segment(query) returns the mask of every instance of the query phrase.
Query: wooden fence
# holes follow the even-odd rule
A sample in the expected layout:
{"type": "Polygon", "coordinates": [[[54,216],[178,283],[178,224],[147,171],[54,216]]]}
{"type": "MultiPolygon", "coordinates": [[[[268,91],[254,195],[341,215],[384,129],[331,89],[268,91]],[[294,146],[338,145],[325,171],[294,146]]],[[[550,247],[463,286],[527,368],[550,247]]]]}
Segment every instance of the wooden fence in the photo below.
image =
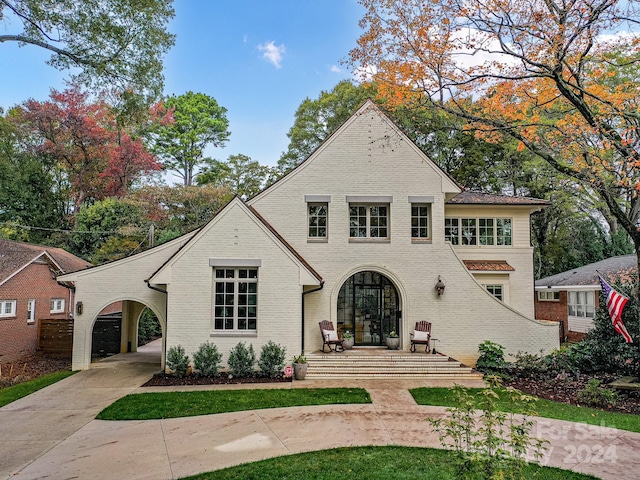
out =
{"type": "Polygon", "coordinates": [[[73,319],[40,319],[38,325],[38,338],[37,353],[54,357],[71,358],[73,345],[73,319]]]}

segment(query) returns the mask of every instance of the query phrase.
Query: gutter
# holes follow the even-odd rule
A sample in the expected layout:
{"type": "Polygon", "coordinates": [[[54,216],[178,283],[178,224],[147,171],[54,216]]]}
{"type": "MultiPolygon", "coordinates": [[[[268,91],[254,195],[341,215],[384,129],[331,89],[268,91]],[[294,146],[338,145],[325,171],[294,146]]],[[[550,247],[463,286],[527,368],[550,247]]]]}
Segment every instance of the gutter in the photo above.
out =
{"type": "Polygon", "coordinates": [[[305,291],[302,292],[301,319],[301,354],[305,353],[304,352],[305,334],[305,298],[304,300],[305,295],[312,293],[317,292],[323,289],[325,282],[322,280],[319,287],[313,289],[305,292],[305,291]]]}

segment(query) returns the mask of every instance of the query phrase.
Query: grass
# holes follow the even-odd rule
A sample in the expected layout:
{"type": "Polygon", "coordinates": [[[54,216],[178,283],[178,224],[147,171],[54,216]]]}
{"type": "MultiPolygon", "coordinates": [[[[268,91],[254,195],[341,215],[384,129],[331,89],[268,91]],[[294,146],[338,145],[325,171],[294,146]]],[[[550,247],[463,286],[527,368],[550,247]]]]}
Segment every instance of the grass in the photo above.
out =
{"type": "Polygon", "coordinates": [[[267,389],[245,390],[224,390],[130,394],[118,400],[98,414],[97,419],[106,420],[142,420],[172,418],[203,415],[269,408],[337,404],[358,404],[371,403],[369,393],[363,388],[320,388],[316,389],[267,389]]]}
{"type": "Polygon", "coordinates": [[[28,381],[12,386],[0,389],[0,408],[19,399],[57,382],[75,373],[70,371],[58,371],[37,378],[33,380],[28,381]]]}
{"type": "MultiPolygon", "coordinates": [[[[189,480],[216,480],[257,479],[264,480],[301,479],[334,480],[360,478],[372,480],[404,480],[427,479],[442,480],[463,478],[470,480],[477,478],[467,473],[462,477],[456,472],[451,451],[426,448],[387,446],[383,447],[360,447],[340,448],[278,457],[188,477],[189,480]]],[[[595,477],[555,468],[528,464],[524,467],[523,478],[533,478],[541,480],[572,480],[597,479],[595,477]]]]}
{"type": "MultiPolygon", "coordinates": [[[[550,401],[545,399],[537,398],[534,405],[538,416],[548,418],[584,423],[592,425],[603,426],[634,432],[640,432],[640,416],[632,414],[626,414],[550,401]]],[[[409,391],[419,405],[433,405],[451,407],[455,406],[454,392],[450,389],[440,387],[436,388],[416,388],[409,391]]],[[[500,410],[508,412],[521,413],[517,404],[513,404],[501,394],[498,404],[500,410]]],[[[468,389],[472,395],[482,389],[468,389]]],[[[479,399],[480,395],[475,397],[479,399]]]]}

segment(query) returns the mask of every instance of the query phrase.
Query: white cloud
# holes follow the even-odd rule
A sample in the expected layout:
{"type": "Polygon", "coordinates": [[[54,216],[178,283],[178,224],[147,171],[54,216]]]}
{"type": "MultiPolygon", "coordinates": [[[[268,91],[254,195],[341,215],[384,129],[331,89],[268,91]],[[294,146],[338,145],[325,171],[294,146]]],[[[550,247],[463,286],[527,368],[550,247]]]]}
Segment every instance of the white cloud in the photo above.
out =
{"type": "Polygon", "coordinates": [[[258,46],[259,51],[263,52],[262,57],[271,63],[277,68],[281,68],[281,64],[283,56],[286,51],[285,45],[276,46],[274,41],[266,42],[258,46]]]}
{"type": "Polygon", "coordinates": [[[334,73],[342,73],[342,71],[339,67],[335,65],[331,65],[330,67],[330,71],[334,73]]]}

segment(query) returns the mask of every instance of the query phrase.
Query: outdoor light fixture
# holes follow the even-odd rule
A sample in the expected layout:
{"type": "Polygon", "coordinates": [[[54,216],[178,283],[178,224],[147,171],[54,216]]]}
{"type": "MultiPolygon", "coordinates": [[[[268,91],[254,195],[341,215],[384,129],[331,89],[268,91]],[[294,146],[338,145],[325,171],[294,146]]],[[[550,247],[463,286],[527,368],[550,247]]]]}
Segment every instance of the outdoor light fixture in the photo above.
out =
{"type": "Polygon", "coordinates": [[[76,304],[76,313],[78,314],[82,314],[83,312],[83,303],[82,301],[78,301],[76,304]]]}
{"type": "Polygon", "coordinates": [[[438,279],[436,284],[435,287],[436,290],[438,295],[439,296],[443,294],[445,289],[445,284],[441,276],[438,276],[438,279]]]}

